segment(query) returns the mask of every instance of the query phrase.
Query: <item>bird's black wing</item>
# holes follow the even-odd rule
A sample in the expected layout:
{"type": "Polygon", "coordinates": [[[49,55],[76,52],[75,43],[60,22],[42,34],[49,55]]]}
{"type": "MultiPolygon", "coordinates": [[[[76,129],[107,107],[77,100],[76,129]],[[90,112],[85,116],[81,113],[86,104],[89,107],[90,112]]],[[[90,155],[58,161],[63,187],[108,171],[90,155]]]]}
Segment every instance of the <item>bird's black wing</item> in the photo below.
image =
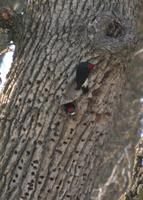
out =
{"type": "Polygon", "coordinates": [[[83,84],[87,78],[89,74],[88,68],[87,65],[89,63],[85,62],[82,62],[84,63],[80,63],[77,67],[76,72],[76,79],[77,89],[76,87],[77,90],[81,89],[81,88],[83,84]]]}

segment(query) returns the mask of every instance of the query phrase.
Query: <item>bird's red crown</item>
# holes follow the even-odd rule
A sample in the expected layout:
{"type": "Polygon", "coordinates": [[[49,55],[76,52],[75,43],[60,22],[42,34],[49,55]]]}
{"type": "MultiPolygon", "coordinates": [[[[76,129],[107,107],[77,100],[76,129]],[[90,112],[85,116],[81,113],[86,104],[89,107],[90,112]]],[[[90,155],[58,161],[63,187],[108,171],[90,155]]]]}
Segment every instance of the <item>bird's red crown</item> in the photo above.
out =
{"type": "Polygon", "coordinates": [[[89,63],[88,62],[88,67],[87,65],[89,72],[93,70],[94,66],[93,64],[89,63]]]}

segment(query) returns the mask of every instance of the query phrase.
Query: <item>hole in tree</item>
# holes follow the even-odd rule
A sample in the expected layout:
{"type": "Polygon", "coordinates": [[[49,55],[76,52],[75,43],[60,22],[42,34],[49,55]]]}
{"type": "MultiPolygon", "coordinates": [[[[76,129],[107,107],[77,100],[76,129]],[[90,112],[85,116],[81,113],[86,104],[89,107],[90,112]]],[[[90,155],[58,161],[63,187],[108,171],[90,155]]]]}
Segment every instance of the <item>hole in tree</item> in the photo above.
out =
{"type": "Polygon", "coordinates": [[[26,151],[27,156],[30,155],[30,151],[26,151]]]}
{"type": "Polygon", "coordinates": [[[33,167],[36,171],[37,167],[37,166],[33,166],[33,167]]]}
{"type": "Polygon", "coordinates": [[[55,142],[55,139],[51,138],[51,141],[54,142],[55,142]]]}
{"type": "Polygon", "coordinates": [[[28,187],[28,190],[33,190],[33,187],[28,187]]]}
{"type": "Polygon", "coordinates": [[[38,160],[34,160],[33,163],[38,164],[40,162],[38,160]]]}
{"type": "MultiPolygon", "coordinates": [[[[48,102],[48,98],[49,97],[45,98],[45,102],[48,102]]],[[[48,114],[48,111],[45,113],[48,114]]]]}
{"type": "Polygon", "coordinates": [[[27,101],[27,103],[31,103],[31,99],[29,98],[27,101]]]}
{"type": "Polygon", "coordinates": [[[57,137],[58,136],[57,132],[52,133],[55,134],[53,135],[57,137]]]}
{"type": "Polygon", "coordinates": [[[24,139],[23,138],[21,142],[23,143],[27,140],[24,139]]]}
{"type": "Polygon", "coordinates": [[[57,126],[61,125],[60,124],[59,120],[58,123],[57,121],[55,125],[57,126]]]}
{"type": "Polygon", "coordinates": [[[41,83],[41,80],[37,80],[36,83],[39,84],[41,83]]]}
{"type": "Polygon", "coordinates": [[[70,132],[71,134],[74,130],[72,127],[70,130],[70,132]]]}
{"type": "Polygon", "coordinates": [[[15,177],[18,178],[18,174],[15,174],[15,177]]]}
{"type": "Polygon", "coordinates": [[[14,154],[17,154],[17,150],[16,151],[15,149],[14,154]]]}
{"type": "Polygon", "coordinates": [[[18,166],[18,169],[21,170],[22,170],[22,166],[18,166]]]}
{"type": "Polygon", "coordinates": [[[67,193],[66,197],[70,198],[71,196],[72,195],[68,195],[67,193]]]}
{"type": "Polygon", "coordinates": [[[35,172],[31,172],[31,175],[34,176],[35,174],[35,172]]]}
{"type": "Polygon", "coordinates": [[[42,145],[43,142],[40,140],[38,140],[38,144],[41,145],[42,145]]]}
{"type": "Polygon", "coordinates": [[[62,154],[62,151],[58,149],[56,149],[56,153],[57,152],[60,154],[62,154]]]}
{"type": "Polygon", "coordinates": [[[36,124],[40,127],[42,127],[42,124],[39,122],[36,124]]]}

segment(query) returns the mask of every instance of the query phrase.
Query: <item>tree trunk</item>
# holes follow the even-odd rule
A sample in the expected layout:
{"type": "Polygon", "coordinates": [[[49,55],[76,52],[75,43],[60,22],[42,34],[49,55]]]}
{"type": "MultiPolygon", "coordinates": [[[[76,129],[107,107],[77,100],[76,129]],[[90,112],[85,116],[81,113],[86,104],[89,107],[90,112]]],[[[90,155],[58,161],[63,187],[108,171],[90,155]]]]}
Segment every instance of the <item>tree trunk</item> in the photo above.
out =
{"type": "Polygon", "coordinates": [[[5,200],[20,200],[24,199],[29,200],[64,200],[68,199],[77,200],[87,200],[91,198],[91,194],[95,185],[95,181],[104,157],[104,152],[107,142],[110,142],[113,116],[117,104],[120,99],[125,80],[125,70],[126,66],[124,58],[135,44],[134,28],[138,2],[134,0],[126,1],[101,1],[81,0],[55,1],[51,0],[47,1],[40,1],[32,2],[27,8],[23,21],[23,29],[22,36],[17,44],[17,56],[8,75],[8,79],[5,87],[0,97],[1,102],[0,155],[1,166],[0,173],[0,199],[5,200]],[[89,78],[89,93],[83,96],[82,91],[75,90],[75,66],[81,61],[89,60],[96,66],[94,71],[89,78]],[[76,116],[70,116],[65,113],[63,108],[63,104],[72,100],[76,105],[76,116]]]}

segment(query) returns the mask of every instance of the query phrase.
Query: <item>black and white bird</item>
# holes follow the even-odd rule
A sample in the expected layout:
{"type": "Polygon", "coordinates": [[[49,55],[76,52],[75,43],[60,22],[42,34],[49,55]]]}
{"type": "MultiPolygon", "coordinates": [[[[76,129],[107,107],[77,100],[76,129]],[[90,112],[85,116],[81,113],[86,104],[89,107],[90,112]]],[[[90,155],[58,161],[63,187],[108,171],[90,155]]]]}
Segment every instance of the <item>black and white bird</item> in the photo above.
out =
{"type": "Polygon", "coordinates": [[[82,89],[83,91],[83,93],[87,93],[88,91],[88,79],[89,73],[93,70],[94,66],[94,65],[88,62],[81,62],[81,64],[80,62],[78,66],[77,64],[76,73],[76,90],[78,90],[82,89]]]}
{"type": "Polygon", "coordinates": [[[75,115],[75,106],[74,102],[70,102],[65,104],[64,105],[64,111],[68,114],[72,116],[73,115],[75,115]]]}

